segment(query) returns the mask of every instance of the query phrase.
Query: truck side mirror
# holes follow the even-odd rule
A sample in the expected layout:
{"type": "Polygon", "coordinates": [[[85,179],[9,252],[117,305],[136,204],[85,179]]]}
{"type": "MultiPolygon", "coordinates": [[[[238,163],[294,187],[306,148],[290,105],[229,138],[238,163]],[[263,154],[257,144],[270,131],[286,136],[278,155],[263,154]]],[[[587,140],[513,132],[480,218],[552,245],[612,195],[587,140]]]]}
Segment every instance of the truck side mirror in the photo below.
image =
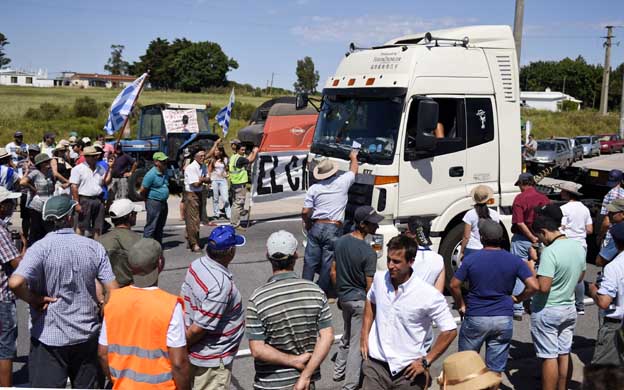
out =
{"type": "Polygon", "coordinates": [[[308,94],[304,93],[299,93],[296,95],[296,99],[295,106],[296,110],[300,110],[306,108],[308,105],[308,94]]]}
{"type": "Polygon", "coordinates": [[[430,99],[418,99],[413,102],[410,108],[409,119],[407,129],[408,135],[414,139],[414,149],[418,151],[430,151],[434,150],[437,142],[434,133],[438,123],[438,103],[430,99]],[[416,118],[416,124],[413,123],[413,118],[416,118]]]}

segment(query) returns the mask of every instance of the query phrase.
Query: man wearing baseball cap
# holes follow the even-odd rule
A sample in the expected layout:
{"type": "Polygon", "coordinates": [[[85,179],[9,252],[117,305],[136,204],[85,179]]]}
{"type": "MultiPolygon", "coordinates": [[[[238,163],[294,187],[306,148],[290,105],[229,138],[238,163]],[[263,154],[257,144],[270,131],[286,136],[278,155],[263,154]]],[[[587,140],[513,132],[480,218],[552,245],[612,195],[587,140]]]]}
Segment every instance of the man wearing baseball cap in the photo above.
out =
{"type": "MultiPolygon", "coordinates": [[[[603,238],[599,253],[596,258],[596,265],[600,266],[604,266],[610,262],[618,253],[617,249],[611,235],[611,231],[609,229],[603,238]]],[[[605,207],[606,212],[605,219],[608,219],[610,228],[620,223],[624,222],[624,198],[614,200],[605,207]]]]}
{"type": "Polygon", "coordinates": [[[16,313],[15,296],[8,286],[8,276],[11,270],[16,269],[26,249],[25,245],[20,252],[14,243],[6,221],[10,219],[15,209],[17,203],[17,199],[21,198],[21,193],[8,191],[5,187],[0,187],[0,301],[0,324],[2,324],[2,332],[0,335],[0,387],[12,387],[12,361],[16,355],[16,344],[17,334],[16,313]]]}
{"type": "Polygon", "coordinates": [[[53,230],[28,249],[18,267],[9,280],[9,286],[18,297],[30,305],[31,323],[30,333],[31,344],[28,362],[30,387],[66,387],[68,376],[74,388],[101,388],[103,384],[97,360],[97,336],[100,331],[100,309],[103,302],[98,302],[96,292],[96,280],[100,282],[108,292],[118,287],[106,251],[100,243],[76,234],[73,229],[73,212],[77,203],[65,195],[50,197],[43,206],[43,218],[53,224],[53,230]]]}
{"type": "Polygon", "coordinates": [[[104,247],[107,252],[117,281],[120,287],[124,287],[132,283],[132,273],[128,261],[128,253],[134,244],[141,239],[141,235],[131,230],[134,225],[135,227],[137,213],[143,211],[143,207],[138,205],[127,199],[120,199],[113,202],[109,210],[111,221],[114,226],[109,232],[101,236],[98,240],[104,247]]]}
{"type": "Polygon", "coordinates": [[[624,317],[624,224],[619,223],[610,228],[611,238],[619,254],[604,267],[602,279],[599,286],[592,283],[588,284],[589,295],[603,312],[604,316],[600,322],[593,358],[591,363],[601,365],[610,364],[621,367],[624,363],[624,342],[621,338],[622,321],[624,317]]]}
{"type": "Polygon", "coordinates": [[[234,358],[244,335],[244,314],[241,295],[233,280],[233,276],[228,267],[235,257],[237,247],[245,245],[245,238],[237,234],[232,226],[218,226],[209,234],[206,250],[207,255],[193,261],[188,270],[180,294],[186,302],[185,307],[185,316],[186,334],[189,350],[189,358],[191,365],[191,382],[194,389],[229,389],[232,373],[232,366],[234,358]]]}
{"type": "Polygon", "coordinates": [[[610,245],[611,236],[609,230],[612,225],[613,221],[611,220],[607,206],[616,200],[624,198],[624,189],[622,185],[624,178],[624,173],[620,170],[614,169],[609,172],[607,184],[611,189],[605,196],[603,199],[600,215],[602,218],[600,229],[597,235],[597,244],[603,248],[608,247],[610,251],[602,253],[607,256],[605,257],[599,254],[596,259],[596,265],[601,266],[605,265],[614,258],[616,254],[613,244],[610,245]]]}
{"type": "Polygon", "coordinates": [[[299,278],[294,271],[297,254],[298,242],[292,234],[283,229],[270,235],[267,241],[267,258],[271,263],[273,275],[266,284],[256,289],[249,299],[247,310],[246,325],[249,346],[254,357],[255,375],[254,388],[288,388],[305,389],[312,388],[314,382],[320,379],[319,367],[328,354],[334,339],[331,323],[332,316],[326,296],[318,286],[310,281],[299,278]]]}
{"type": "Polygon", "coordinates": [[[113,389],[145,388],[164,389],[190,389],[189,380],[189,366],[187,354],[182,299],[158,288],[159,273],[165,268],[161,245],[153,239],[142,238],[130,250],[128,256],[133,281],[131,285],[111,292],[109,300],[104,309],[104,318],[98,342],[98,354],[104,374],[113,382],[113,389]]]}
{"type": "Polygon", "coordinates": [[[162,244],[163,232],[168,213],[169,179],[166,173],[168,157],[164,152],[157,152],[153,154],[153,161],[154,165],[145,175],[138,193],[145,199],[145,207],[147,214],[146,223],[143,234],[145,238],[153,238],[162,244]]]}
{"type": "Polygon", "coordinates": [[[384,217],[377,213],[373,207],[364,205],[357,208],[354,214],[355,230],[349,234],[345,234],[334,243],[334,252],[335,260],[332,264],[331,280],[337,291],[338,302],[343,314],[344,329],[334,367],[334,381],[345,381],[341,389],[352,390],[359,386],[362,360],[359,345],[359,331],[362,325],[362,320],[366,298],[366,294],[372,283],[377,263],[377,254],[365,240],[368,235],[374,235],[384,217]]]}
{"type": "Polygon", "coordinates": [[[12,160],[15,166],[19,167],[24,160],[28,158],[28,145],[23,142],[23,133],[20,131],[16,131],[14,134],[14,141],[7,144],[5,148],[11,154],[12,160]]]}

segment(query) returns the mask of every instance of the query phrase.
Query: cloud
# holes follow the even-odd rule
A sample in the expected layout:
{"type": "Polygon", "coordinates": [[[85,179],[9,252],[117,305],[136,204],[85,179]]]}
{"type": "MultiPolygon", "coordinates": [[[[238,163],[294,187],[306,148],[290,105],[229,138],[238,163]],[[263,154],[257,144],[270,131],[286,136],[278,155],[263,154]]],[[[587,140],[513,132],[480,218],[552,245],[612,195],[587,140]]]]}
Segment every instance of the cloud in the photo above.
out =
{"type": "Polygon", "coordinates": [[[353,18],[341,18],[321,16],[313,16],[302,24],[291,28],[291,33],[311,42],[355,42],[363,45],[374,44],[380,44],[392,38],[408,34],[430,30],[447,28],[476,23],[477,19],[471,18],[462,19],[450,17],[430,19],[424,19],[416,17],[407,17],[399,15],[393,15],[377,16],[366,15],[353,18]]]}

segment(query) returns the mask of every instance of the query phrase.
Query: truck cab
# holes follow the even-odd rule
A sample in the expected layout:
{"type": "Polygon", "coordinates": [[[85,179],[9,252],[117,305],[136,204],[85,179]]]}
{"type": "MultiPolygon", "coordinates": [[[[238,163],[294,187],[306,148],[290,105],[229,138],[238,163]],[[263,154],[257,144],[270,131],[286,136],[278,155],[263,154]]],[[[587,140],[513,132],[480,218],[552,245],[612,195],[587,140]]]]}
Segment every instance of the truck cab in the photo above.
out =
{"type": "MultiPolygon", "coordinates": [[[[358,176],[350,191],[346,219],[352,218],[354,210],[361,205],[371,205],[385,218],[375,236],[371,238],[378,250],[378,270],[386,270],[385,243],[405,229],[408,217],[417,216],[430,220],[433,249],[439,251],[445,259],[448,279],[458,264],[458,255],[463,229],[462,215],[474,206],[469,192],[482,183],[494,189],[495,203],[490,206],[497,209],[508,232],[511,226],[511,205],[519,190],[514,184],[521,170],[521,127],[516,52],[511,29],[507,26],[472,26],[410,35],[394,39],[379,47],[359,48],[352,44],[333,76],[329,77],[323,89],[319,115],[311,149],[310,170],[319,158],[329,158],[335,161],[343,172],[348,170],[348,155],[354,144],[360,148],[358,176]]],[[[306,95],[299,96],[298,107],[306,106],[306,95]]]]}

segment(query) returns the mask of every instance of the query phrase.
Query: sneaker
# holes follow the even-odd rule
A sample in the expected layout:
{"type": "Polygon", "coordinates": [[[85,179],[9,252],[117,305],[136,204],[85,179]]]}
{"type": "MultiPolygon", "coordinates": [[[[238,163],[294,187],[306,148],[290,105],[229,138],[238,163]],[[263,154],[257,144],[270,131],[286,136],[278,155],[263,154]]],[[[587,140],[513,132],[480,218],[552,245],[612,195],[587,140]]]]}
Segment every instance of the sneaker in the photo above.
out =
{"type": "Polygon", "coordinates": [[[520,313],[514,313],[513,315],[513,319],[516,321],[522,321],[523,319],[523,315],[520,313]]]}
{"type": "Polygon", "coordinates": [[[345,378],[345,374],[339,375],[338,376],[335,372],[332,378],[334,382],[340,382],[344,380],[345,378]]]}
{"type": "Polygon", "coordinates": [[[583,309],[579,309],[581,310],[577,310],[577,315],[585,315],[585,310],[583,309]]]}

